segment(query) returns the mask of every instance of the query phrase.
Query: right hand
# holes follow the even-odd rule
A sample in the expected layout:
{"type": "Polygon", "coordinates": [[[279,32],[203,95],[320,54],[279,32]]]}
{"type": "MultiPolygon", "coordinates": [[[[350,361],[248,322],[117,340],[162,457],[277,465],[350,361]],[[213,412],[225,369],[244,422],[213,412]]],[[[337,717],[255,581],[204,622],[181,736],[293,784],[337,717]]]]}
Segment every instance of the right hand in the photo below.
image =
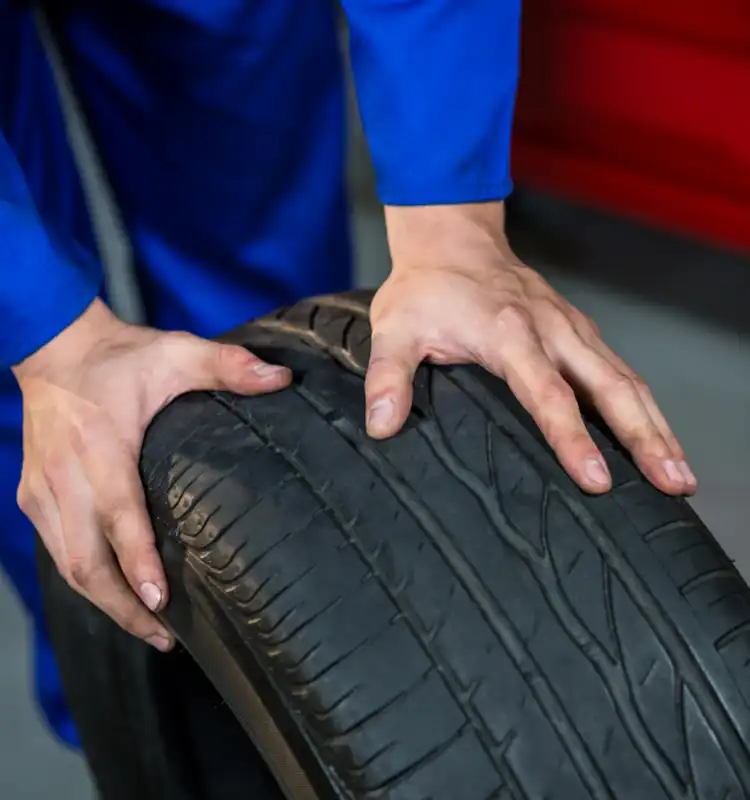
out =
{"type": "Polygon", "coordinates": [[[287,369],[266,364],[240,346],[216,343],[184,333],[167,333],[121,322],[97,299],[78,320],[13,370],[23,393],[23,467],[17,503],[35,526],[65,580],[129,632],[165,652],[173,647],[173,639],[156,615],[168,602],[168,587],[147,512],[138,469],[138,461],[144,433],[153,416],[178,395],[194,390],[225,390],[247,395],[276,391],[288,385],[291,376],[287,369]]]}

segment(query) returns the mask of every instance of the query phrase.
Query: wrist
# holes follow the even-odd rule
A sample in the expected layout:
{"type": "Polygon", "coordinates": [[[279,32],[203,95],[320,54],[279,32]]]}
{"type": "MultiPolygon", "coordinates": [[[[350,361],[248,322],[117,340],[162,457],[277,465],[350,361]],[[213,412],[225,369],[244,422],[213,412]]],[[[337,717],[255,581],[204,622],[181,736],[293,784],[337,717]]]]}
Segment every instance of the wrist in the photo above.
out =
{"type": "Polygon", "coordinates": [[[68,368],[84,359],[87,353],[104,339],[111,336],[125,326],[100,299],[96,298],[77,319],[38,350],[14,366],[12,370],[19,384],[32,377],[43,377],[68,368]]]}
{"type": "Polygon", "coordinates": [[[506,257],[513,257],[505,235],[505,208],[503,200],[493,202],[434,206],[385,206],[385,217],[393,268],[396,272],[413,268],[465,265],[477,259],[484,263],[490,253],[496,260],[499,253],[506,257]]]}

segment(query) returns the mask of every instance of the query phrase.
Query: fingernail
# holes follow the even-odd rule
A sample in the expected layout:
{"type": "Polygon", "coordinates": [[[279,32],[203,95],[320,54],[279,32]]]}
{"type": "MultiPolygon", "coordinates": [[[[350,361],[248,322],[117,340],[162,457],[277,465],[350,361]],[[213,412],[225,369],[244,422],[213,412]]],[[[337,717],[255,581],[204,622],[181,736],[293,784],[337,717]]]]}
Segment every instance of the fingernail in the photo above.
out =
{"type": "Polygon", "coordinates": [[[161,652],[168,652],[172,647],[172,642],[168,637],[160,634],[154,634],[146,638],[146,642],[161,652]]]}
{"type": "Polygon", "coordinates": [[[389,398],[384,398],[375,402],[370,408],[368,415],[368,426],[372,432],[380,432],[387,427],[393,416],[395,406],[393,401],[389,398]]]}
{"type": "Polygon", "coordinates": [[[687,463],[688,462],[682,461],[678,465],[681,473],[687,483],[692,486],[697,486],[697,479],[687,463]]]}
{"type": "Polygon", "coordinates": [[[680,468],[676,462],[672,460],[665,460],[663,463],[663,469],[669,481],[678,484],[682,484],[685,482],[685,478],[680,468]]]}
{"type": "Polygon", "coordinates": [[[261,378],[268,379],[276,377],[286,372],[286,368],[282,366],[264,363],[265,362],[259,362],[253,368],[255,373],[261,378]]]}
{"type": "Polygon", "coordinates": [[[253,370],[260,379],[266,381],[276,381],[287,373],[287,368],[278,366],[277,364],[264,364],[263,363],[254,365],[253,370]]]}
{"type": "Polygon", "coordinates": [[[140,595],[145,605],[152,611],[156,611],[160,606],[162,599],[162,592],[154,583],[146,582],[140,585],[140,595]]]}
{"type": "Polygon", "coordinates": [[[600,486],[608,486],[610,481],[609,471],[602,461],[598,459],[587,459],[584,464],[585,473],[588,479],[593,483],[600,486]]]}

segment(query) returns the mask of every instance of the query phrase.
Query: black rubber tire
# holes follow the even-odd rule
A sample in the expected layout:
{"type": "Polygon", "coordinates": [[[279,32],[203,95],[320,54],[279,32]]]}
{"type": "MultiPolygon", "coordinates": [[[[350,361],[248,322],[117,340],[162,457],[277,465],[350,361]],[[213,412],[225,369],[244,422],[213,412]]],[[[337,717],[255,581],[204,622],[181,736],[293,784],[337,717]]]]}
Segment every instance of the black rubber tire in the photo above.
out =
{"type": "Polygon", "coordinates": [[[239,329],[226,337],[294,370],[294,387],[272,397],[242,398],[219,393],[198,393],[179,398],[157,417],[146,436],[141,472],[174,597],[164,617],[257,745],[289,800],[363,799],[422,800],[744,800],[750,797],[750,594],[744,581],[686,502],[664,496],[649,485],[601,424],[592,417],[589,427],[608,460],[616,488],[603,497],[584,496],[566,476],[532,422],[503,383],[475,368],[420,368],[412,413],[403,434],[378,443],[365,436],[362,380],[369,353],[368,294],[355,293],[307,301],[239,329]]]}
{"type": "Polygon", "coordinates": [[[61,672],[65,694],[73,715],[99,800],[236,800],[238,786],[251,800],[285,800],[266,765],[229,708],[182,646],[166,657],[128,635],[63,581],[40,541],[37,548],[40,578],[49,632],[61,672]]]}

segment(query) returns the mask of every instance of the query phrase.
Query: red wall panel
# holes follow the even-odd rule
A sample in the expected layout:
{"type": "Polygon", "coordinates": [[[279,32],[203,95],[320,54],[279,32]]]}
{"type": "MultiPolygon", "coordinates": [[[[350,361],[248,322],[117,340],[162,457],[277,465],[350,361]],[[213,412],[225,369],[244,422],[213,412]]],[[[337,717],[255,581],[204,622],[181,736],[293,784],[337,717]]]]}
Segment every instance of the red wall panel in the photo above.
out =
{"type": "Polygon", "coordinates": [[[527,0],[525,8],[523,62],[514,147],[516,181],[555,190],[637,217],[750,251],[750,3],[728,0],[691,0],[648,3],[644,0],[527,0]]]}

